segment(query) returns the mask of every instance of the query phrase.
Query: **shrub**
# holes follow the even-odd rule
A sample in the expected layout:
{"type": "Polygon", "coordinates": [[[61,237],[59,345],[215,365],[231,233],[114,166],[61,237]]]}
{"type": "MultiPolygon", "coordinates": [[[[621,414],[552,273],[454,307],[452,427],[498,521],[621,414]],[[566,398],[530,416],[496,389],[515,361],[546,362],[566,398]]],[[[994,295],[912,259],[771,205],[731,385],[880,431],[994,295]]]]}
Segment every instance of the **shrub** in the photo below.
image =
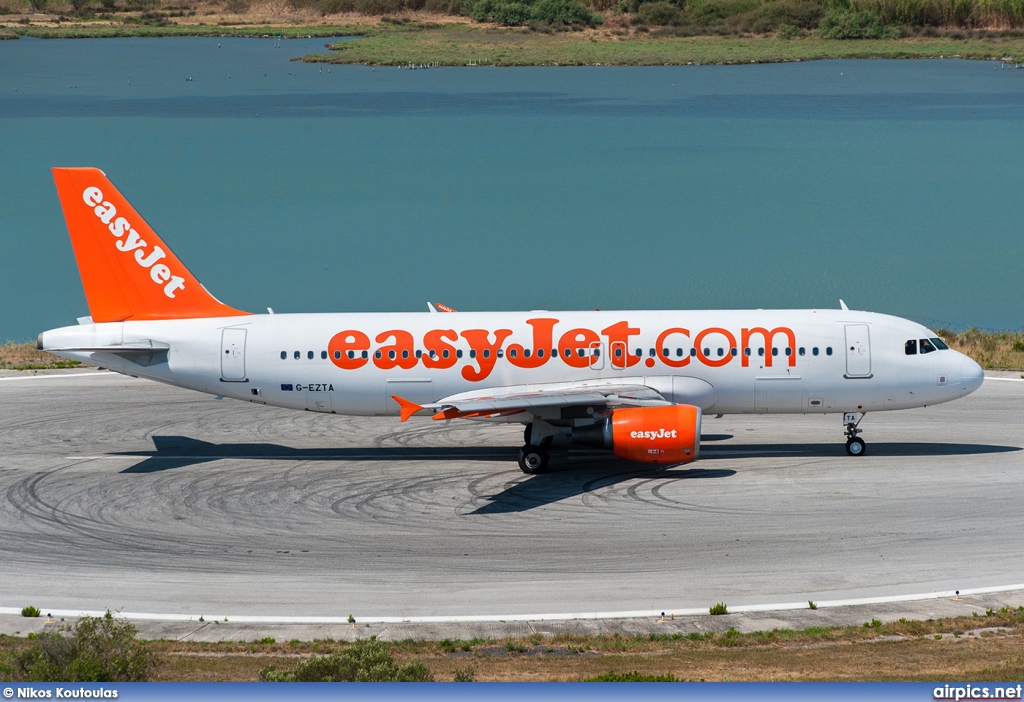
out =
{"type": "Polygon", "coordinates": [[[828,39],[883,39],[894,38],[899,35],[899,28],[884,25],[880,17],[876,14],[868,11],[852,12],[831,11],[825,15],[820,25],[818,32],[821,37],[828,39]]]}
{"type": "Polygon", "coordinates": [[[449,15],[461,15],[466,14],[466,0],[426,0],[424,4],[424,10],[428,12],[449,15]]]}
{"type": "Polygon", "coordinates": [[[736,19],[742,18],[742,25],[750,31],[761,33],[780,30],[787,25],[799,29],[813,29],[817,27],[823,16],[824,12],[820,3],[807,1],[791,2],[786,0],[779,2],[770,2],[760,6],[756,10],[737,17],[736,19]]]}
{"type": "Polygon", "coordinates": [[[31,646],[10,655],[10,672],[12,680],[31,682],[134,682],[147,680],[156,665],[156,656],[141,642],[135,640],[136,628],[126,620],[114,618],[108,610],[103,617],[83,617],[73,626],[62,626],[59,633],[47,633],[38,635],[31,646]]]}
{"type": "Polygon", "coordinates": [[[655,25],[667,25],[678,21],[680,14],[678,8],[664,0],[659,0],[655,2],[646,2],[640,5],[638,11],[639,15],[650,24],[655,25]]]}
{"type": "Polygon", "coordinates": [[[540,0],[533,9],[533,15],[535,19],[552,24],[560,23],[568,25],[582,24],[591,25],[598,23],[598,16],[593,14],[577,0],[540,0]]]}
{"type": "Polygon", "coordinates": [[[24,617],[28,617],[33,618],[41,616],[41,611],[37,607],[33,606],[26,606],[21,611],[21,615],[24,617]]]}
{"type": "Polygon", "coordinates": [[[353,12],[356,8],[356,0],[318,0],[315,5],[317,10],[323,15],[337,14],[345,12],[353,12]]]}
{"type": "Polygon", "coordinates": [[[707,0],[699,4],[692,4],[687,9],[688,16],[693,23],[701,25],[719,24],[729,18],[756,10],[759,6],[758,0],[707,0]]]}
{"type": "Polygon", "coordinates": [[[453,682],[475,682],[475,668],[471,665],[464,668],[456,668],[454,675],[453,682]]]}
{"type": "Polygon", "coordinates": [[[266,682],[432,682],[434,677],[423,663],[399,665],[393,659],[389,645],[374,638],[361,640],[328,656],[313,655],[303,660],[291,671],[277,671],[273,665],[265,667],[259,671],[259,680],[266,682]]]}
{"type": "Polygon", "coordinates": [[[474,19],[481,22],[493,22],[508,26],[517,26],[526,24],[532,21],[549,25],[592,25],[602,22],[601,17],[590,12],[577,0],[542,0],[534,5],[524,2],[510,2],[506,0],[479,0],[469,7],[469,15],[474,19]]]}
{"type": "Polygon", "coordinates": [[[809,609],[814,610],[818,609],[817,608],[817,604],[809,599],[808,603],[809,609]]]}
{"type": "Polygon", "coordinates": [[[712,615],[721,615],[728,614],[727,607],[726,603],[722,602],[717,603],[709,608],[709,613],[712,615]]]}
{"type": "Polygon", "coordinates": [[[591,678],[583,680],[583,682],[681,682],[672,674],[654,675],[642,674],[637,671],[633,671],[625,673],[618,673],[610,671],[610,672],[591,678]]]}

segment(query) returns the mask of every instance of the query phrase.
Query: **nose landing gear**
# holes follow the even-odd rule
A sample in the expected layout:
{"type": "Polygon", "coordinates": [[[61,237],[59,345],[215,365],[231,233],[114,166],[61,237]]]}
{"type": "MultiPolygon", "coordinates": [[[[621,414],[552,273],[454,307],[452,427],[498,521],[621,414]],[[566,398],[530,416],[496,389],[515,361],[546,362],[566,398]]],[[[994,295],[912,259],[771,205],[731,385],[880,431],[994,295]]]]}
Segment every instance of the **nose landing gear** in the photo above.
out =
{"type": "Polygon", "coordinates": [[[858,428],[859,424],[867,414],[862,412],[858,420],[856,413],[844,413],[845,432],[844,433],[847,438],[846,447],[847,453],[851,456],[859,456],[864,455],[866,448],[865,441],[856,435],[864,431],[858,428]]]}

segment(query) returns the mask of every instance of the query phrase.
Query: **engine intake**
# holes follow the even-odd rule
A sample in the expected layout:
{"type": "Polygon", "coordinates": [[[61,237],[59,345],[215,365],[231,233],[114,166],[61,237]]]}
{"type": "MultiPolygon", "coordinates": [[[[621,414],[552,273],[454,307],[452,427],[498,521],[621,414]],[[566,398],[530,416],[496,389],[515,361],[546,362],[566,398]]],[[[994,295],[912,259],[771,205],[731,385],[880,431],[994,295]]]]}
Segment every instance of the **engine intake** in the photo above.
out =
{"type": "Polygon", "coordinates": [[[702,411],[699,407],[688,405],[616,409],[604,420],[594,425],[573,429],[572,439],[574,443],[612,450],[615,456],[628,460],[650,463],[685,463],[695,461],[699,456],[702,411]]]}

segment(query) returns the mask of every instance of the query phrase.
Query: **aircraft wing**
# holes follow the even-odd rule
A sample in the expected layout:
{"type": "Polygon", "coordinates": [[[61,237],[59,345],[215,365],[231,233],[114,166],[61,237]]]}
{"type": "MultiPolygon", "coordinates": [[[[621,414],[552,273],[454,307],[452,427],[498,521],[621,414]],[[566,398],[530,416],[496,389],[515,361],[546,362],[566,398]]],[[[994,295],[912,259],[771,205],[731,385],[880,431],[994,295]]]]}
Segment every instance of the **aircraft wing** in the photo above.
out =
{"type": "Polygon", "coordinates": [[[401,421],[405,421],[414,414],[423,410],[434,410],[433,420],[442,420],[461,418],[483,418],[508,416],[542,408],[588,405],[603,407],[635,407],[672,405],[658,391],[644,385],[610,384],[574,389],[564,388],[549,390],[495,394],[492,389],[473,393],[465,393],[428,404],[420,405],[396,396],[392,396],[401,408],[401,421]]]}

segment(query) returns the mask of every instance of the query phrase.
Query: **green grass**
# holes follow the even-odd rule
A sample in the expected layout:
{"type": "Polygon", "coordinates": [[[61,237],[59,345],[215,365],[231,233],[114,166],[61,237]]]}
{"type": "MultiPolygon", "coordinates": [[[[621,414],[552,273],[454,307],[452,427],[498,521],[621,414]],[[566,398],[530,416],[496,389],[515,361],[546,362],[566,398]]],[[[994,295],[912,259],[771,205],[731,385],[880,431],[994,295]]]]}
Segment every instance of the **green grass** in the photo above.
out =
{"type": "Polygon", "coordinates": [[[497,66],[560,65],[661,65],[762,63],[828,59],[878,58],[932,58],[956,56],[971,59],[995,59],[1006,56],[1024,62],[1024,37],[959,39],[943,37],[870,40],[828,40],[815,37],[784,39],[772,36],[750,37],[695,36],[689,37],[634,34],[624,37],[586,32],[568,32],[552,35],[516,30],[485,29],[466,25],[450,25],[418,31],[379,32],[359,40],[333,44],[331,53],[304,55],[304,61],[344,64],[357,63],[396,66],[432,63],[448,66],[480,65],[497,66]]]}

